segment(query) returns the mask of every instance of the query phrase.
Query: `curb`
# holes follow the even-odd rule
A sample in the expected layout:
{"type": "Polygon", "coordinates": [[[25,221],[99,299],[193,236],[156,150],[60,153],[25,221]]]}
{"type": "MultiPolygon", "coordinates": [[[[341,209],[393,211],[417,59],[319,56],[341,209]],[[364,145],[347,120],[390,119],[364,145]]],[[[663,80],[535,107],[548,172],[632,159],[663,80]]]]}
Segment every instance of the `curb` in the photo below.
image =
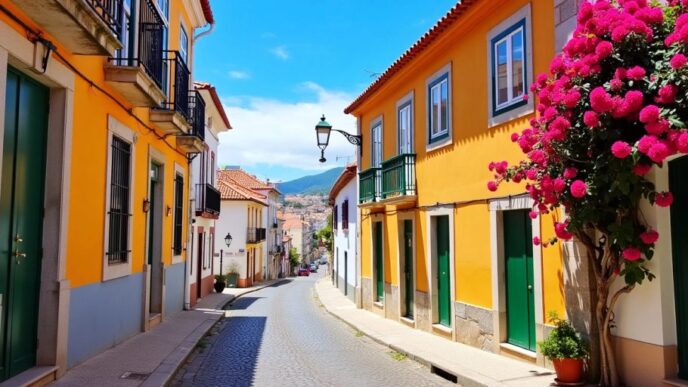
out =
{"type": "Polygon", "coordinates": [[[318,288],[319,283],[327,279],[326,277],[316,282],[315,291],[318,301],[329,314],[367,337],[377,343],[394,351],[405,355],[407,358],[428,368],[431,373],[435,373],[432,368],[437,368],[444,372],[453,376],[457,379],[457,383],[463,386],[470,387],[504,386],[504,384],[496,382],[488,384],[482,381],[448,370],[444,367],[438,365],[429,360],[400,348],[368,333],[361,329],[355,324],[338,315],[327,307],[321,300],[318,288]]]}
{"type": "MultiPolygon", "coordinates": [[[[152,387],[167,386],[171,382],[173,377],[179,369],[186,361],[202,338],[219,322],[226,317],[223,315],[216,318],[209,318],[204,321],[179,344],[173,351],[169,353],[139,387],[152,387]]],[[[252,293],[263,289],[285,280],[281,279],[230,297],[227,301],[217,305],[215,310],[223,310],[244,295],[252,293]]]]}

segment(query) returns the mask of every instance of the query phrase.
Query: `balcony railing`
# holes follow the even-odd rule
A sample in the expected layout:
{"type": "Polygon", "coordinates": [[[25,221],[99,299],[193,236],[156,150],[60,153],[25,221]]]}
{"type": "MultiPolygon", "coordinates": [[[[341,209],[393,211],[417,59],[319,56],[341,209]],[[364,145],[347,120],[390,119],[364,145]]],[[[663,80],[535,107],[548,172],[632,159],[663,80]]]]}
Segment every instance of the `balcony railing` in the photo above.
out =
{"type": "Polygon", "coordinates": [[[378,167],[374,167],[364,171],[359,174],[360,186],[360,191],[359,202],[364,203],[375,202],[380,198],[381,188],[381,173],[382,169],[378,167]]]}
{"type": "Polygon", "coordinates": [[[192,127],[190,135],[194,135],[204,141],[205,135],[205,102],[201,95],[198,91],[194,91],[190,98],[190,119],[192,127]]]}
{"type": "Polygon", "coordinates": [[[155,82],[160,89],[165,90],[164,52],[164,38],[165,24],[158,12],[152,0],[142,0],[140,9],[139,56],[137,60],[145,69],[148,74],[155,82]]]}
{"type": "Polygon", "coordinates": [[[256,243],[264,241],[266,237],[266,229],[264,228],[248,228],[247,231],[247,243],[256,243]]]}
{"type": "Polygon", "coordinates": [[[220,208],[221,198],[220,193],[212,184],[196,184],[195,191],[196,214],[199,216],[208,215],[215,218],[220,215],[220,208]]]}
{"type": "Polygon", "coordinates": [[[415,162],[415,154],[401,154],[383,162],[382,165],[382,199],[386,199],[391,197],[416,195],[415,162]]]}
{"type": "Polygon", "coordinates": [[[121,34],[122,22],[124,15],[123,0],[87,0],[86,2],[100,18],[118,38],[121,38],[121,34]]]}
{"type": "Polygon", "coordinates": [[[184,60],[181,56],[178,51],[166,51],[167,57],[164,61],[164,67],[166,67],[167,79],[173,80],[170,85],[167,101],[163,103],[164,107],[169,110],[177,112],[182,115],[185,119],[190,120],[191,116],[190,108],[193,97],[190,98],[189,86],[190,72],[184,60]]]}

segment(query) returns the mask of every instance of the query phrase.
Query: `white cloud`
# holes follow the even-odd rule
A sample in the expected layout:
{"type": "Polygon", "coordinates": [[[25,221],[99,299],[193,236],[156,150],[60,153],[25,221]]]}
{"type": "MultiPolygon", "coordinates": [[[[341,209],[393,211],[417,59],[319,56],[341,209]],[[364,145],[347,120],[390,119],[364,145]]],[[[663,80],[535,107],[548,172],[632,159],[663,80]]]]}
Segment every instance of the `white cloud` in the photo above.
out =
{"type": "Polygon", "coordinates": [[[231,70],[233,71],[229,71],[229,76],[234,79],[243,80],[248,79],[250,78],[250,74],[244,71],[236,70],[231,70]]]}
{"type": "Polygon", "coordinates": [[[290,55],[286,48],[286,46],[279,46],[271,49],[270,52],[275,56],[280,59],[285,60],[289,59],[290,55]]]}
{"type": "Polygon", "coordinates": [[[223,98],[225,108],[234,129],[221,135],[219,150],[219,165],[232,165],[253,166],[259,164],[314,170],[329,169],[344,162],[336,162],[336,156],[354,156],[355,148],[339,133],[332,132],[329,145],[324,153],[329,162],[323,164],[319,163],[320,150],[317,146],[314,128],[323,113],[327,116],[327,120],[335,128],[356,134],[356,122],[354,116],[343,114],[343,109],[353,100],[354,96],[341,92],[327,90],[314,82],[306,82],[302,86],[316,97],[313,102],[287,102],[278,100],[249,97],[242,98],[230,97],[223,98]]]}

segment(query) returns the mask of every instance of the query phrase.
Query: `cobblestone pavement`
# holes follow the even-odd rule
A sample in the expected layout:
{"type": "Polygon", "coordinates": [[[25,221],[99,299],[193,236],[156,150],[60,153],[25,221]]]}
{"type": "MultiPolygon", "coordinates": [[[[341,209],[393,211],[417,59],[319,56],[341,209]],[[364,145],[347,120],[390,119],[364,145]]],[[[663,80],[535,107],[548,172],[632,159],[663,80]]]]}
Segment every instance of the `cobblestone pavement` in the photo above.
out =
{"type": "Polygon", "coordinates": [[[405,386],[432,386],[455,385],[429,372],[427,368],[413,361],[406,359],[363,336],[330,315],[319,305],[314,292],[314,283],[322,274],[291,279],[241,297],[231,305],[229,317],[222,320],[200,344],[185,365],[175,376],[172,386],[405,386]]]}

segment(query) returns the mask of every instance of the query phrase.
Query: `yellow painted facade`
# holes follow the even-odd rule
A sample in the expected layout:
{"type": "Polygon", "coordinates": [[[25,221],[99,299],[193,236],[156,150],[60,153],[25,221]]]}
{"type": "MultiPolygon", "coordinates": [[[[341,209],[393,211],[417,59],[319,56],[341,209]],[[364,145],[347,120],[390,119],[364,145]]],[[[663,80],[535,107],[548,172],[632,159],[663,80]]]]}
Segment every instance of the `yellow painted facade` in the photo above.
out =
{"type": "MultiPolygon", "coordinates": [[[[383,73],[381,85],[375,84],[348,108],[347,112],[357,117],[359,129],[363,139],[359,168],[363,175],[372,167],[373,143],[372,128],[382,121],[382,162],[399,155],[398,110],[412,96],[412,151],[415,155],[415,193],[360,202],[362,306],[377,311],[383,304],[385,317],[398,319],[405,314],[403,281],[402,218],[413,218],[413,254],[416,327],[432,331],[431,326],[437,323],[435,268],[432,217],[439,214],[450,216],[452,284],[452,314],[450,326],[455,340],[470,342],[458,326],[459,306],[483,311],[483,315],[491,315],[496,328],[499,311],[493,300],[505,296],[495,294],[500,278],[494,263],[503,242],[496,239],[502,211],[492,209],[500,200],[509,202],[513,196],[526,201],[524,184],[503,184],[497,192],[489,192],[485,184],[493,177],[487,167],[490,162],[506,160],[513,164],[523,158],[520,148],[510,140],[511,134],[523,130],[533,116],[533,109],[491,124],[490,96],[491,59],[490,33],[519,13],[528,13],[527,33],[532,70],[526,71],[528,87],[532,82],[533,76],[546,71],[554,54],[554,2],[520,0],[470,1],[452,22],[446,22],[440,32],[434,31],[429,43],[422,41],[422,49],[411,48],[413,55],[408,58],[402,57],[402,66],[394,65],[392,74],[383,73]],[[429,85],[435,74],[449,70],[450,141],[436,147],[429,143],[428,113],[429,85]],[[377,300],[372,220],[383,221],[383,260],[385,288],[392,288],[392,294],[385,293],[383,301],[377,300]],[[429,300],[419,300],[425,293],[429,300]],[[379,307],[370,308],[377,301],[379,307]]],[[[542,326],[549,310],[565,316],[563,285],[562,246],[547,247],[534,246],[536,265],[541,271],[535,287],[540,289],[538,327],[542,326]]],[[[539,220],[539,235],[543,239],[553,236],[553,219],[548,216],[539,220]]],[[[486,332],[497,343],[488,349],[498,352],[504,332],[486,332]]]]}

